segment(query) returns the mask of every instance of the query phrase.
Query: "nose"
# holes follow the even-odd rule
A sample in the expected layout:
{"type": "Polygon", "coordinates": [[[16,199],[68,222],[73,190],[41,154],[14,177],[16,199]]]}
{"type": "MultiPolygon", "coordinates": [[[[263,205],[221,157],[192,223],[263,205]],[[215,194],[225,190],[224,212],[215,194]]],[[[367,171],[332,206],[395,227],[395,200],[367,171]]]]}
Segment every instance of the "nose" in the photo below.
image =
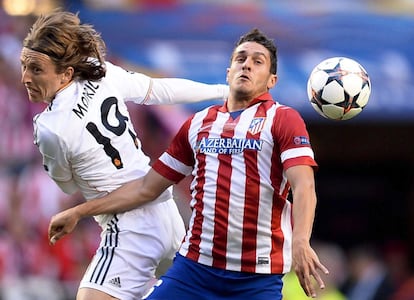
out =
{"type": "Polygon", "coordinates": [[[252,59],[248,58],[246,58],[243,63],[242,65],[242,69],[245,70],[251,70],[251,67],[252,59]]]}
{"type": "Polygon", "coordinates": [[[24,70],[22,69],[21,83],[25,84],[26,83],[30,82],[30,76],[28,74],[27,70],[24,70]]]}

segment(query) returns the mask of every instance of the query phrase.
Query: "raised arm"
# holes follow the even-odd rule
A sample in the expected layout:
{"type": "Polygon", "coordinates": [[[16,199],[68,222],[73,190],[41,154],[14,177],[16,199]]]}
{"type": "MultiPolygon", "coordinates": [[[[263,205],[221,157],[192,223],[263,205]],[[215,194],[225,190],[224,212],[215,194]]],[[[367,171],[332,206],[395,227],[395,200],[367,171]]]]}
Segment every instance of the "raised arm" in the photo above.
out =
{"type": "Polygon", "coordinates": [[[48,232],[50,244],[54,244],[65,235],[72,232],[81,218],[103,214],[113,214],[120,213],[131,210],[141,205],[156,199],[159,195],[169,187],[173,182],[163,177],[152,169],[145,176],[125,184],[116,190],[103,197],[90,200],[74,207],[61,212],[51,218],[48,232]]]}
{"type": "Polygon", "coordinates": [[[208,100],[222,99],[225,100],[228,96],[228,86],[223,84],[206,84],[186,79],[174,78],[153,78],[151,92],[145,104],[163,104],[186,103],[191,103],[208,100]]]}
{"type": "Polygon", "coordinates": [[[303,289],[307,296],[312,297],[316,297],[316,292],[311,277],[315,279],[320,288],[323,289],[325,285],[319,273],[319,270],[326,274],[328,273],[326,267],[321,264],[317,255],[311,247],[310,242],[314,219],[316,206],[316,198],[314,178],[314,173],[312,167],[304,165],[289,167],[286,171],[287,178],[291,185],[293,196],[293,224],[292,251],[293,266],[296,274],[303,289]]]}
{"type": "Polygon", "coordinates": [[[151,77],[145,74],[137,72],[131,72],[119,66],[117,66],[107,61],[106,63],[107,71],[106,78],[119,87],[119,91],[124,101],[131,101],[140,105],[150,105],[188,103],[193,103],[201,101],[227,99],[229,92],[229,87],[225,84],[209,84],[182,78],[159,78],[151,77]]]}

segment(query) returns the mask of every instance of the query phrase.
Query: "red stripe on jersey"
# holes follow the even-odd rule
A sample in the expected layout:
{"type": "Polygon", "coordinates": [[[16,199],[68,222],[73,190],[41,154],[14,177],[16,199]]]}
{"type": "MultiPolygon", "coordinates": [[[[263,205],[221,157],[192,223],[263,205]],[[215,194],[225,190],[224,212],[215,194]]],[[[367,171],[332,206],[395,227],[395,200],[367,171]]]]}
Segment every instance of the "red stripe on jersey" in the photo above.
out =
{"type": "Polygon", "coordinates": [[[189,128],[191,124],[191,117],[183,124],[179,131],[173,139],[168,148],[166,152],[173,157],[188,166],[194,166],[194,160],[193,149],[189,143],[188,136],[189,128]]]}
{"type": "MultiPolygon", "coordinates": [[[[213,261],[213,266],[219,268],[226,268],[227,237],[228,230],[230,193],[228,192],[231,188],[232,160],[232,156],[227,154],[218,154],[218,160],[219,164],[216,184],[217,188],[216,193],[214,228],[213,247],[212,251],[213,261]]],[[[221,134],[221,138],[232,138],[234,135],[234,128],[239,118],[234,119],[230,116],[223,128],[224,129],[221,134]]]]}
{"type": "MultiPolygon", "coordinates": [[[[283,248],[284,239],[283,230],[272,230],[272,234],[271,269],[271,273],[279,273],[283,268],[284,263],[283,254],[282,248],[283,248]]],[[[274,194],[274,197],[272,211],[272,228],[279,229],[281,228],[281,213],[285,205],[285,200],[277,194],[274,194]]]]}
{"type": "MultiPolygon", "coordinates": [[[[166,151],[170,156],[184,164],[188,166],[194,166],[194,160],[193,151],[189,143],[188,138],[188,133],[191,122],[191,119],[188,119],[182,126],[177,134],[173,139],[173,140],[166,151]]],[[[180,172],[165,164],[159,159],[157,159],[152,166],[153,169],[166,178],[176,183],[184,179],[186,175],[181,173],[180,172]]]]}
{"type": "Polygon", "coordinates": [[[160,160],[156,160],[152,166],[153,169],[158,173],[169,180],[174,182],[177,183],[186,177],[185,176],[185,175],[178,172],[170,167],[166,165],[162,162],[160,160]]]}
{"type": "MultiPolygon", "coordinates": [[[[205,174],[206,155],[202,153],[198,152],[196,155],[196,159],[198,162],[198,168],[196,178],[197,178],[197,182],[194,189],[195,193],[194,198],[196,202],[194,206],[195,214],[193,221],[194,222],[192,227],[191,236],[189,240],[189,246],[188,250],[187,257],[193,260],[197,261],[199,256],[203,219],[202,213],[203,209],[203,198],[204,194],[203,189],[205,182],[205,174]]],[[[217,117],[218,110],[210,108],[206,116],[203,121],[201,128],[207,128],[217,117]]],[[[207,138],[210,132],[201,130],[200,131],[197,137],[198,142],[203,138],[207,138]]]]}
{"type": "Polygon", "coordinates": [[[311,166],[316,170],[318,167],[315,161],[310,157],[306,156],[301,156],[303,157],[297,157],[293,159],[289,159],[284,162],[284,168],[287,169],[292,166],[294,166],[300,164],[307,165],[311,166]]]}

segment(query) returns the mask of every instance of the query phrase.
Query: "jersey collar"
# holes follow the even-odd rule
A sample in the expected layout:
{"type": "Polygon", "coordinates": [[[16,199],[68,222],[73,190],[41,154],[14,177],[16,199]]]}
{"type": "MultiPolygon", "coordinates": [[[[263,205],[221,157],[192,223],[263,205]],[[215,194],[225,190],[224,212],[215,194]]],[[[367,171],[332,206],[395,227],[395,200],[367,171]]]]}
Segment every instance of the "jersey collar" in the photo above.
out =
{"type": "MultiPolygon", "coordinates": [[[[269,94],[268,92],[261,95],[256,98],[253,99],[245,109],[254,105],[260,102],[270,101],[274,101],[270,93],[269,94]]],[[[222,112],[228,112],[227,106],[227,102],[229,100],[226,100],[226,102],[220,107],[219,111],[222,112]]]]}
{"type": "Polygon", "coordinates": [[[64,107],[68,106],[68,107],[73,105],[73,101],[76,100],[76,86],[75,81],[73,81],[67,85],[63,88],[57,92],[53,100],[49,103],[48,108],[48,110],[56,109],[58,107],[64,107]]]}

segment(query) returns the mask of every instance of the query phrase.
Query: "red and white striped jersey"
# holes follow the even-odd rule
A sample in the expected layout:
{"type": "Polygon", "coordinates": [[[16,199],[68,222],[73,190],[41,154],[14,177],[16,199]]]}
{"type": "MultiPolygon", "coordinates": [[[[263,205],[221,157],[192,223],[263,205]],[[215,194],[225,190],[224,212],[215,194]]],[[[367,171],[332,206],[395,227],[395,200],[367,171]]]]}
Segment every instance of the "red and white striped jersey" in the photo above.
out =
{"type": "Polygon", "coordinates": [[[185,122],[167,150],[153,165],[154,170],[167,178],[176,182],[190,174],[194,177],[191,186],[192,197],[191,204],[193,209],[188,231],[179,250],[180,254],[202,264],[228,270],[259,273],[287,273],[291,267],[291,243],[292,237],[291,204],[287,198],[290,186],[283,171],[294,165],[305,165],[316,166],[306,127],[298,112],[293,109],[273,101],[270,94],[264,94],[253,102],[234,119],[227,110],[226,105],[209,107],[197,113],[185,122]]]}

